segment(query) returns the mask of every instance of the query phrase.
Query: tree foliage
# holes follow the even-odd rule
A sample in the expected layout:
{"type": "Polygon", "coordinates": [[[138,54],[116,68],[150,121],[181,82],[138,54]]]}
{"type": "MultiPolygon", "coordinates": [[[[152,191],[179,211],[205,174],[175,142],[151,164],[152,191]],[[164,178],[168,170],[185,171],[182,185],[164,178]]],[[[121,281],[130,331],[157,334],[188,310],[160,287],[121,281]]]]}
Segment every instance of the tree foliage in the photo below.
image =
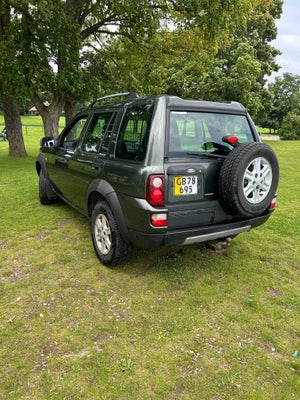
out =
{"type": "Polygon", "coordinates": [[[281,139],[286,140],[300,140],[300,113],[296,114],[295,112],[291,111],[284,117],[281,125],[278,132],[279,134],[281,139]]]}
{"type": "Polygon", "coordinates": [[[276,56],[281,53],[271,45],[271,41],[275,39],[277,34],[277,29],[275,24],[275,20],[281,17],[283,0],[263,0],[256,3],[250,16],[249,17],[245,26],[240,26],[233,34],[234,40],[227,46],[223,49],[219,49],[217,60],[218,62],[216,74],[218,78],[216,83],[213,75],[209,75],[209,82],[208,87],[216,100],[223,98],[225,100],[238,100],[244,104],[255,118],[262,117],[270,105],[271,97],[265,86],[266,80],[266,76],[270,75],[273,71],[278,71],[279,67],[276,61],[276,56]]]}
{"type": "Polygon", "coordinates": [[[142,94],[165,92],[182,96],[218,100],[240,100],[255,113],[260,112],[268,94],[263,88],[264,76],[277,68],[274,58],[278,53],[268,42],[276,37],[274,18],[280,17],[282,0],[139,0],[9,0],[1,0],[0,16],[4,16],[3,9],[9,9],[11,23],[6,28],[5,42],[2,48],[4,56],[0,69],[8,84],[1,87],[3,95],[9,91],[9,87],[15,87],[14,98],[18,99],[25,95],[31,98],[42,116],[46,135],[57,135],[59,115],[64,107],[67,121],[73,116],[79,104],[107,92],[125,90],[136,90],[142,94]],[[44,100],[50,101],[50,106],[45,106],[44,100]]]}
{"type": "MultiPolygon", "coordinates": [[[[190,24],[183,29],[179,23],[171,30],[166,27],[160,30],[141,47],[134,46],[130,41],[122,39],[115,40],[101,55],[109,60],[107,66],[108,73],[116,77],[115,83],[119,85],[125,84],[130,86],[131,90],[137,89],[143,93],[165,92],[185,97],[190,97],[216,101],[233,100],[242,102],[255,117],[262,117],[271,103],[271,96],[265,86],[266,76],[279,69],[275,58],[280,52],[269,44],[276,37],[277,31],[274,20],[280,17],[282,10],[282,0],[260,0],[260,1],[244,3],[226,2],[226,12],[230,13],[231,7],[236,7],[236,13],[241,17],[230,18],[230,24],[225,14],[219,19],[220,27],[215,23],[209,41],[202,25],[190,24]]],[[[208,25],[212,20],[208,11],[202,15],[208,25]]],[[[217,5],[209,3],[213,8],[217,5]]]]}
{"type": "Polygon", "coordinates": [[[300,102],[300,75],[295,75],[288,73],[284,73],[282,77],[276,77],[273,83],[269,84],[268,88],[272,96],[272,105],[266,119],[263,121],[262,126],[279,131],[280,136],[285,139],[300,139],[299,128],[300,102]]]}

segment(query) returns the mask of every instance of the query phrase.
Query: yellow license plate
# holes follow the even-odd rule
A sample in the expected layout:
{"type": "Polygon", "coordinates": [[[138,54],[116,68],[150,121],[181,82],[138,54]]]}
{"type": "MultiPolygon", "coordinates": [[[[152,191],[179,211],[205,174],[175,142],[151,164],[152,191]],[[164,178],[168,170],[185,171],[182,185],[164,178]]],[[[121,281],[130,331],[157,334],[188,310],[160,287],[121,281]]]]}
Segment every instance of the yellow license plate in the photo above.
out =
{"type": "Polygon", "coordinates": [[[198,181],[197,176],[175,176],[174,179],[174,195],[176,196],[193,195],[198,193],[198,181]]]}

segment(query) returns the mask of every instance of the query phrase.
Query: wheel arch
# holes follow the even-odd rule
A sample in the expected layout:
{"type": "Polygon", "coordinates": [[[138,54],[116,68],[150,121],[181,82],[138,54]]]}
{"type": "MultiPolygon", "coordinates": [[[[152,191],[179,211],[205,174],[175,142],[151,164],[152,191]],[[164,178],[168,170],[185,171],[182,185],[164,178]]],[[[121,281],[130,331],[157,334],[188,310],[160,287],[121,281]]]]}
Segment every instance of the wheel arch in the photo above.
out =
{"type": "Polygon", "coordinates": [[[110,208],[114,216],[124,240],[128,241],[129,236],[129,232],[119,199],[117,194],[113,188],[109,183],[104,180],[97,180],[92,182],[88,189],[87,194],[87,206],[88,216],[91,217],[93,209],[99,201],[106,201],[110,208]]]}

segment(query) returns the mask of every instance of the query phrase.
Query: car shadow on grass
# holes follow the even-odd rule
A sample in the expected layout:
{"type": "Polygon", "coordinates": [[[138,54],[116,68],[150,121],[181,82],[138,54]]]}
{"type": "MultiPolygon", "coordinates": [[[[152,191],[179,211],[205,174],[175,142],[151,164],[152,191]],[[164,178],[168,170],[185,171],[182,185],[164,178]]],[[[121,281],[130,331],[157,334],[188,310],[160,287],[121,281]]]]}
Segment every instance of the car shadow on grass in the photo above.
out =
{"type": "Polygon", "coordinates": [[[136,277],[153,274],[157,274],[169,281],[172,280],[178,281],[178,277],[185,277],[184,280],[192,280],[199,272],[203,275],[216,270],[222,270],[222,264],[224,260],[230,258],[229,252],[225,252],[218,254],[210,248],[203,244],[193,244],[195,245],[185,246],[161,247],[153,249],[133,250],[130,252],[128,260],[125,264],[115,267],[115,270],[136,277]]]}

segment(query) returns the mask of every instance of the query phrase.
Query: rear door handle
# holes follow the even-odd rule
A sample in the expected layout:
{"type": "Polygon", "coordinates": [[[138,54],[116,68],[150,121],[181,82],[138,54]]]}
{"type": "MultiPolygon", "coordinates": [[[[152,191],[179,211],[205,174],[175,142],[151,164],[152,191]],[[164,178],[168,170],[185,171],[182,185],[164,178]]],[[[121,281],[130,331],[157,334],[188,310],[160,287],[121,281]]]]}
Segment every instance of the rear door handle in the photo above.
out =
{"type": "Polygon", "coordinates": [[[99,170],[99,165],[95,163],[92,163],[91,168],[94,170],[99,170]]]}

